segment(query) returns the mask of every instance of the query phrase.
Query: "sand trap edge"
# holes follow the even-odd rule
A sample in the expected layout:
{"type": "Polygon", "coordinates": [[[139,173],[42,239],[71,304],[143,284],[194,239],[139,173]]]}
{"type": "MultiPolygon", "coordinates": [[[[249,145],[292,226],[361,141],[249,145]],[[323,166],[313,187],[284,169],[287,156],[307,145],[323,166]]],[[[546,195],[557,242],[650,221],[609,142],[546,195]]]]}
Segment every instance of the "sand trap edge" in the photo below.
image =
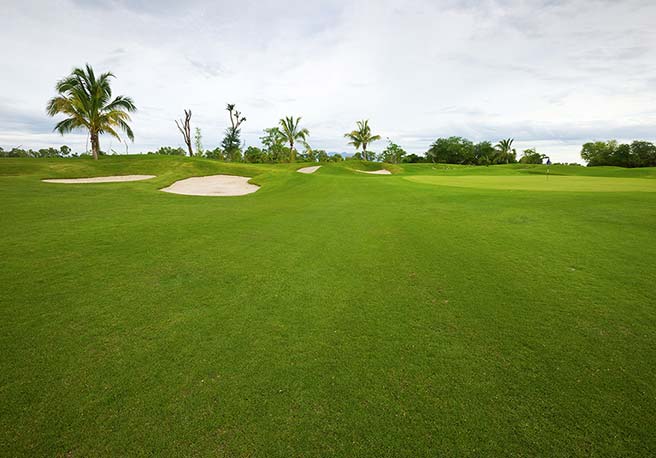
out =
{"type": "Polygon", "coordinates": [[[195,196],[205,196],[218,197],[239,196],[251,194],[259,190],[260,186],[248,183],[251,177],[247,177],[232,175],[208,175],[210,176],[192,177],[176,181],[167,187],[159,189],[160,191],[173,194],[195,196]]]}
{"type": "Polygon", "coordinates": [[[110,176],[98,177],[78,178],[56,179],[42,179],[41,182],[65,184],[81,184],[104,183],[126,182],[148,180],[156,177],[156,175],[124,175],[120,176],[110,176]]]}
{"type": "Polygon", "coordinates": [[[315,172],[320,168],[321,168],[321,165],[317,166],[312,166],[300,168],[296,170],[297,172],[305,174],[311,174],[315,172]]]}
{"type": "Polygon", "coordinates": [[[392,174],[389,170],[385,169],[379,169],[381,170],[370,171],[356,170],[357,172],[369,174],[380,175],[392,175],[392,174]]]}

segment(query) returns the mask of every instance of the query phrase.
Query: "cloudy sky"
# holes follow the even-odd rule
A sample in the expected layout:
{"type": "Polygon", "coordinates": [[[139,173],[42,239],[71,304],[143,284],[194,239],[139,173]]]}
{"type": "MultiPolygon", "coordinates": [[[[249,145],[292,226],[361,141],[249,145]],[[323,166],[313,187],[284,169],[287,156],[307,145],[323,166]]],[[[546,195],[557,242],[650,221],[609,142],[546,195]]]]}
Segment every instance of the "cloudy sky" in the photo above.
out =
{"type": "MultiPolygon", "coordinates": [[[[410,152],[423,153],[437,136],[461,135],[476,141],[515,137],[518,148],[536,147],[554,160],[579,161],[580,145],[585,141],[611,138],[656,140],[656,0],[578,1],[452,0],[236,1],[126,0],[3,0],[3,23],[0,31],[3,53],[0,63],[0,147],[39,147],[67,144],[82,152],[87,138],[84,133],[61,136],[52,132],[54,121],[45,115],[45,104],[54,94],[54,84],[74,67],[90,63],[97,70],[115,73],[114,93],[132,96],[139,110],[132,120],[136,138],[129,152],[147,151],[162,145],[183,145],[174,123],[186,107],[193,110],[192,127],[201,127],[205,147],[216,147],[228,122],[225,103],[235,103],[248,119],[242,130],[247,145],[257,145],[263,128],[273,126],[282,115],[300,115],[311,133],[310,145],[332,151],[351,151],[342,135],[360,119],[369,119],[375,133],[394,140],[410,152]]],[[[125,152],[125,146],[104,137],[101,147],[125,152]]],[[[386,143],[380,142],[372,148],[379,151],[386,143]]]]}

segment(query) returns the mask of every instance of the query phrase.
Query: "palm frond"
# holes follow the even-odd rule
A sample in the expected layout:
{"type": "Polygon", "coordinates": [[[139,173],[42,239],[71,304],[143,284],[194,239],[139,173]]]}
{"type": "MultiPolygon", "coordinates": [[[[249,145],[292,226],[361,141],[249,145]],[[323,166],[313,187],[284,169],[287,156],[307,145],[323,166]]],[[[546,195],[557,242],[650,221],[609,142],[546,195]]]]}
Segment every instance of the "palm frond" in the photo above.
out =
{"type": "Polygon", "coordinates": [[[66,118],[56,124],[53,130],[58,132],[63,135],[63,134],[68,133],[78,128],[83,128],[87,127],[85,124],[81,123],[78,119],[74,118],[66,118]]]}
{"type": "Polygon", "coordinates": [[[57,82],[56,89],[59,95],[49,100],[45,109],[50,117],[59,114],[67,115],[67,118],[57,123],[54,129],[63,134],[79,127],[87,128],[91,134],[107,133],[120,139],[117,129],[121,130],[133,141],[134,135],[128,123],[131,119],[129,113],[136,111],[136,106],[131,98],[124,96],[117,96],[112,100],[111,80],[115,75],[109,71],[97,76],[90,65],[86,64],[84,68],[74,68],[71,74],[57,82]]]}

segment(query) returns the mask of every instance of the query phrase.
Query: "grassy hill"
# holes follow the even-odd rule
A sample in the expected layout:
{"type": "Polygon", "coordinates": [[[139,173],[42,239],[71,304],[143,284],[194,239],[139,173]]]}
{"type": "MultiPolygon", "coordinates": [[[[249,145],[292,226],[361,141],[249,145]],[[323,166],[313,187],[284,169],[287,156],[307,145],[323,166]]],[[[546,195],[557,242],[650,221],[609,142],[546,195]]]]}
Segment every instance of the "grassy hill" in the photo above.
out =
{"type": "Polygon", "coordinates": [[[311,176],[293,172],[302,165],[247,165],[174,157],[140,156],[66,160],[0,159],[0,279],[0,443],[6,456],[441,456],[648,456],[656,454],[656,309],[655,266],[656,170],[552,166],[547,179],[545,166],[464,167],[429,164],[388,165],[394,176],[375,176],[354,172],[381,166],[350,161],[325,165],[311,176]],[[219,173],[245,175],[263,187],[254,194],[238,197],[201,197],[166,194],[157,190],[179,179],[219,173]],[[73,185],[41,183],[42,178],[102,176],[151,173],[158,178],[140,182],[73,185]]]}

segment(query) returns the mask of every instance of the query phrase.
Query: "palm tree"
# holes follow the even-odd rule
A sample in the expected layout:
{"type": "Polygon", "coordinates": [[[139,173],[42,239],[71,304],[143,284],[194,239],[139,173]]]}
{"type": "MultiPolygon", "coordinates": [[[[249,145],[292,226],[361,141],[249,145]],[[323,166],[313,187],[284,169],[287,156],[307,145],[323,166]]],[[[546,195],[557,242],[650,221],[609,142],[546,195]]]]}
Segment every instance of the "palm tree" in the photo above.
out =
{"type": "Polygon", "coordinates": [[[499,141],[495,147],[499,152],[500,158],[503,162],[504,160],[506,164],[509,163],[510,153],[516,151],[512,148],[512,144],[515,139],[509,138],[507,139],[503,139],[499,141]]]}
{"type": "Polygon", "coordinates": [[[294,143],[298,140],[305,142],[309,132],[307,128],[300,128],[299,125],[301,117],[294,118],[292,117],[285,117],[284,119],[280,119],[280,127],[279,132],[285,142],[289,143],[290,147],[290,158],[291,162],[295,162],[295,156],[294,143]]]}
{"type": "Polygon", "coordinates": [[[128,138],[133,141],[135,136],[127,122],[131,120],[128,112],[135,112],[136,108],[131,98],[119,95],[112,100],[110,81],[114,76],[111,72],[102,73],[97,79],[91,66],[87,63],[85,69],[75,68],[70,75],[59,81],[56,85],[56,89],[59,94],[48,102],[47,109],[48,115],[53,116],[60,113],[69,117],[57,123],[54,130],[64,134],[79,128],[88,129],[94,159],[98,159],[98,155],[100,150],[99,135],[107,133],[121,140],[116,129],[124,131],[128,138]]]}
{"type": "Polygon", "coordinates": [[[361,146],[363,150],[363,160],[368,160],[367,145],[373,142],[381,139],[381,135],[372,135],[371,130],[368,124],[368,120],[357,121],[357,129],[343,136],[352,140],[348,143],[352,145],[358,150],[361,146]]]}

